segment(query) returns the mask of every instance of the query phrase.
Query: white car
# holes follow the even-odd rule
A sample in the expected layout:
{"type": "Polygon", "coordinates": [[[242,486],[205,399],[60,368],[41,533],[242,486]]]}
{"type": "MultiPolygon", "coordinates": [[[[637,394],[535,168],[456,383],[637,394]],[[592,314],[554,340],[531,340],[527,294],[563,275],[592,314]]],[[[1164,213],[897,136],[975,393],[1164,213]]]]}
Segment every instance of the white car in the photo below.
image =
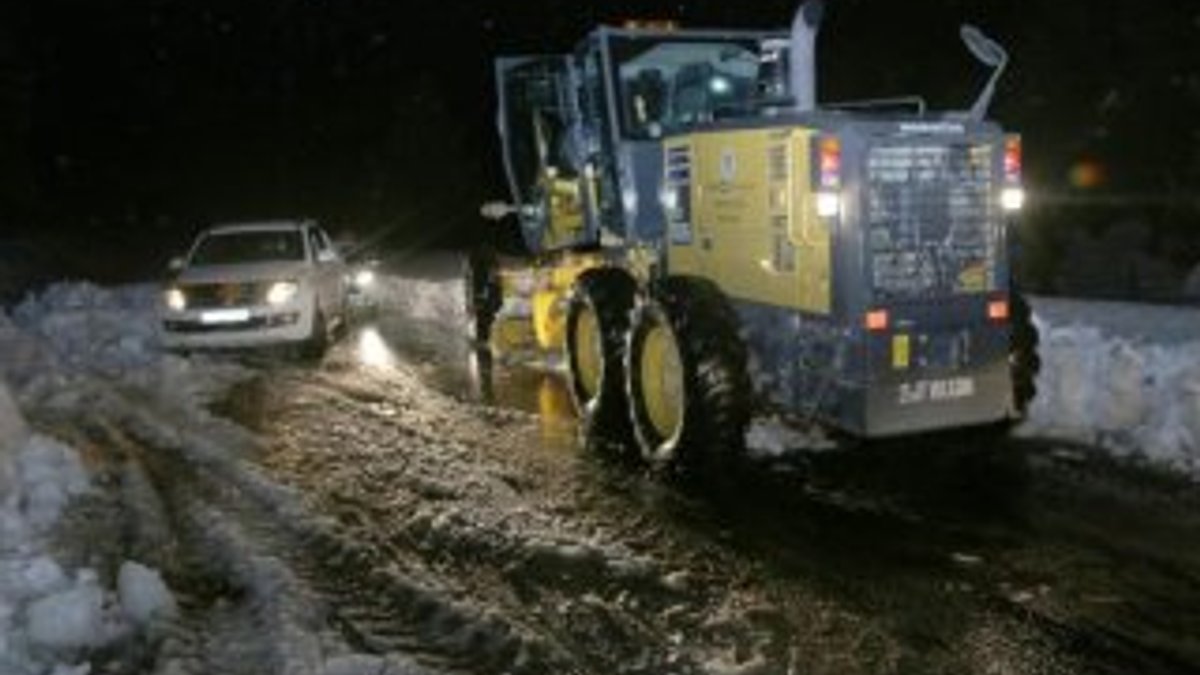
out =
{"type": "Polygon", "coordinates": [[[162,320],[165,347],[176,350],[250,347],[283,344],[296,344],[314,356],[324,352],[331,330],[346,320],[346,268],[324,231],[311,221],[282,221],[214,226],[199,235],[186,257],[171,261],[176,274],[163,293],[162,320]]]}

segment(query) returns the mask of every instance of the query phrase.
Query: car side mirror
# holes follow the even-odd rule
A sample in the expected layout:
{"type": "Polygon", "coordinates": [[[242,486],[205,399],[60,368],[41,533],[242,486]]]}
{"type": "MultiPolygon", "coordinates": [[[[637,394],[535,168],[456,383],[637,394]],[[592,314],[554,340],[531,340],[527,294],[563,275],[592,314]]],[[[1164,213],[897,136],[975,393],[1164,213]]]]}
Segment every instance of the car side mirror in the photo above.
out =
{"type": "Polygon", "coordinates": [[[336,262],[338,258],[335,252],[328,250],[318,251],[316,258],[317,262],[322,263],[329,263],[336,262]]]}
{"type": "Polygon", "coordinates": [[[175,273],[182,272],[186,265],[186,261],[184,257],[180,256],[177,256],[170,259],[167,266],[169,271],[175,273]]]}

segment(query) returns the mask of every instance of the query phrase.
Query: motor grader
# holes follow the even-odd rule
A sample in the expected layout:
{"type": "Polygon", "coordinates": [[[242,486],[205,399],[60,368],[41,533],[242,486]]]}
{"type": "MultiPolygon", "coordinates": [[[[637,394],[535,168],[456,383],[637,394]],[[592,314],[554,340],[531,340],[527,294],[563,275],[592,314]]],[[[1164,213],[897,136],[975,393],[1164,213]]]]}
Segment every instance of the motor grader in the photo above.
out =
{"type": "Polygon", "coordinates": [[[470,294],[480,333],[497,346],[528,339],[545,349],[562,351],[576,408],[585,429],[632,441],[655,466],[681,465],[737,451],[754,409],[772,408],[864,439],[1004,422],[1021,416],[1034,394],[1037,340],[1027,306],[1012,285],[1009,237],[1023,202],[1020,140],[985,117],[995,86],[1008,58],[1003,48],[969,25],[960,31],[968,49],[993,72],[970,109],[932,112],[917,98],[833,104],[817,102],[814,48],[824,6],[811,0],[800,7],[789,31],[677,30],[671,27],[597,28],[567,54],[502,58],[497,61],[498,125],[512,201],[485,205],[485,217],[517,220],[528,257],[496,267],[480,256],[472,267],[470,294]]]}

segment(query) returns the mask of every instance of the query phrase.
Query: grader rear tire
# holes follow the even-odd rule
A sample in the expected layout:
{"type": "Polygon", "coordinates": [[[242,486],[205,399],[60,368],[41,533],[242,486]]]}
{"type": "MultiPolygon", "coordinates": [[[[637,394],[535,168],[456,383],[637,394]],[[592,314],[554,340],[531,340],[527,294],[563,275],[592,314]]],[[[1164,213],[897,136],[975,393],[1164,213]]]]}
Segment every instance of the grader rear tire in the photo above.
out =
{"type": "Polygon", "coordinates": [[[634,311],[627,350],[626,380],[632,428],[644,459],[658,469],[696,469],[713,466],[723,459],[737,456],[744,445],[744,435],[750,419],[752,388],[747,372],[747,349],[738,335],[738,318],[718,288],[705,280],[686,278],[670,278],[652,287],[650,297],[641,301],[634,311]]]}
{"type": "Polygon", "coordinates": [[[1036,378],[1041,368],[1041,362],[1038,354],[1039,336],[1037,329],[1033,322],[1031,309],[1023,295],[1013,290],[1010,295],[1012,317],[1009,360],[1011,377],[1013,386],[1013,402],[1015,411],[1020,418],[1027,414],[1029,405],[1037,393],[1036,378]]]}
{"type": "Polygon", "coordinates": [[[624,384],[625,343],[636,284],[628,274],[616,268],[597,268],[585,272],[576,280],[568,304],[565,328],[565,347],[570,379],[570,391],[585,434],[592,439],[600,438],[619,443],[627,442],[629,435],[627,407],[624,384]]]}

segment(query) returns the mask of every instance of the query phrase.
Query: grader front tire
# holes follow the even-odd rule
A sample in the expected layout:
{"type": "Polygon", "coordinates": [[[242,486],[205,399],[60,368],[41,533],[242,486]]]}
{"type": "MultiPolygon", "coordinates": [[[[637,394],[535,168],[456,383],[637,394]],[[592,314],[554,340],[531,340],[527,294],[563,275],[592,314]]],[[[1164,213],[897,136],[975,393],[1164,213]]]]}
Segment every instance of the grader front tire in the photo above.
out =
{"type": "Polygon", "coordinates": [[[581,274],[575,283],[568,304],[565,329],[565,344],[570,380],[570,391],[585,434],[592,438],[600,437],[617,442],[625,442],[629,436],[627,406],[624,384],[625,344],[636,285],[630,276],[617,268],[596,268],[581,274]]]}

